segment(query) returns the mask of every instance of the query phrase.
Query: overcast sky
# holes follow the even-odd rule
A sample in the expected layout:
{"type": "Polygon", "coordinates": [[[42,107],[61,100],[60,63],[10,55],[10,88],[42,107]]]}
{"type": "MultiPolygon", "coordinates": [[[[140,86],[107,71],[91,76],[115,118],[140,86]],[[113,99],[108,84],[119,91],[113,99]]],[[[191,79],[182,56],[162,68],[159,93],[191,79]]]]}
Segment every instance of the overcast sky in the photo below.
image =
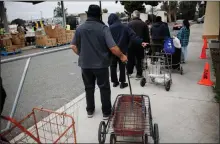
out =
{"type": "MultiPolygon", "coordinates": [[[[8,22],[14,19],[19,18],[27,20],[36,19],[40,19],[41,17],[41,11],[44,18],[52,18],[53,16],[53,11],[56,6],[57,6],[57,2],[45,2],[34,5],[30,4],[31,3],[15,2],[5,2],[5,5],[7,9],[8,22]]],[[[69,9],[67,10],[69,14],[79,13],[83,13],[86,11],[87,11],[89,5],[92,4],[99,4],[99,2],[97,1],[91,2],[93,1],[84,2],[86,1],[80,2],[69,2],[65,1],[64,4],[65,8],[69,9]]],[[[123,6],[119,3],[116,4],[114,1],[108,2],[102,2],[102,8],[107,8],[109,13],[121,12],[125,11],[124,10],[123,6]]],[[[149,9],[148,5],[146,8],[149,9]]]]}

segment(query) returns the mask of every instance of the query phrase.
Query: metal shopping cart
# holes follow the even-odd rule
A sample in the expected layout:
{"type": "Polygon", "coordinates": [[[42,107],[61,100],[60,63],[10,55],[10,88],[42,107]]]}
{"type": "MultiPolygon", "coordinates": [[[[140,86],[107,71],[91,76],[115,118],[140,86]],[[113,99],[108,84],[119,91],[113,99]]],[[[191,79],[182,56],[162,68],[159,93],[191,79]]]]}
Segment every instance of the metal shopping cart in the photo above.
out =
{"type": "Polygon", "coordinates": [[[1,116],[1,121],[9,121],[12,123],[12,127],[8,130],[0,134],[0,143],[54,143],[76,143],[76,137],[75,124],[74,119],[70,116],[64,113],[60,113],[45,109],[39,108],[33,108],[32,112],[23,119],[21,121],[17,121],[9,117],[7,117],[1,116]],[[30,127],[30,123],[34,123],[34,125],[30,127]]]}
{"type": "Polygon", "coordinates": [[[161,47],[161,50],[157,52],[156,51],[154,55],[149,55],[149,52],[150,48],[145,48],[143,63],[144,77],[141,79],[140,84],[143,88],[147,82],[150,82],[158,84],[162,84],[165,86],[165,90],[168,91],[169,91],[172,83],[172,79],[171,75],[172,69],[172,54],[165,53],[162,49],[163,46],[159,44],[151,44],[151,46],[157,46],[161,47]]]}
{"type": "Polygon", "coordinates": [[[148,142],[148,137],[152,137],[154,141],[155,144],[159,144],[159,133],[158,124],[153,125],[152,118],[152,114],[151,109],[150,100],[149,96],[145,95],[140,95],[132,94],[131,86],[129,76],[128,77],[129,86],[130,90],[130,94],[122,94],[118,95],[115,101],[113,106],[112,113],[107,122],[103,121],[100,122],[98,133],[98,139],[100,144],[104,144],[106,139],[106,135],[110,133],[110,144],[114,144],[117,142],[142,142],[145,144],[149,143],[148,142]]]}

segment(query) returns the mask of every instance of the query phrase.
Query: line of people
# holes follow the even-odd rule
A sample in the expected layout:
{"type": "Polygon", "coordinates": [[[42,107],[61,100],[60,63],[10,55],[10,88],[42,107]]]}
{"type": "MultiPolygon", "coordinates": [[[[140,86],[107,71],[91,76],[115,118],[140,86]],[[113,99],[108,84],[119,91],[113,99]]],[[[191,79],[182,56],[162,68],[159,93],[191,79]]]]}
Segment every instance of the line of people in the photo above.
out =
{"type": "MultiPolygon", "coordinates": [[[[127,71],[129,75],[133,73],[134,66],[136,66],[137,72],[136,78],[142,78],[142,61],[144,57],[144,51],[143,47],[147,46],[150,42],[150,38],[148,25],[140,19],[140,14],[137,10],[133,12],[133,19],[127,26],[121,23],[117,15],[115,14],[111,14],[108,19],[109,28],[101,20],[101,8],[97,5],[90,5],[88,9],[87,16],[88,18],[85,23],[79,26],[76,30],[74,38],[71,44],[71,47],[73,50],[79,57],[78,63],[82,70],[82,76],[85,87],[86,94],[87,110],[88,117],[92,117],[95,111],[95,103],[94,98],[95,84],[96,80],[100,89],[102,106],[103,118],[107,119],[111,113],[111,94],[109,78],[109,65],[111,70],[111,80],[113,83],[113,87],[117,87],[121,82],[120,87],[124,88],[128,86],[126,82],[125,64],[123,63],[127,62],[127,71]],[[117,66],[119,64],[120,73],[120,77],[118,81],[117,74],[117,66]]],[[[157,17],[157,22],[152,26],[152,30],[151,32],[153,43],[162,43],[162,40],[167,36],[169,31],[168,26],[161,21],[161,17],[157,17]]],[[[154,53],[156,48],[152,48],[152,52],[154,53]]]]}
{"type": "MultiPolygon", "coordinates": [[[[163,45],[165,39],[170,36],[169,28],[167,23],[162,22],[160,15],[156,17],[156,22],[152,26],[150,32],[147,24],[140,19],[140,14],[137,10],[133,12],[132,19],[127,26],[121,23],[117,15],[115,14],[111,14],[108,19],[109,27],[104,24],[101,20],[101,8],[97,5],[90,5],[88,9],[87,16],[88,17],[85,23],[79,26],[76,30],[74,38],[71,44],[72,49],[79,57],[78,64],[82,70],[82,77],[85,87],[87,107],[86,106],[87,113],[89,118],[93,117],[95,110],[95,102],[94,98],[95,86],[96,80],[99,87],[101,96],[103,119],[108,119],[111,113],[112,104],[111,103],[111,92],[109,78],[109,66],[111,71],[111,80],[113,84],[113,87],[117,87],[120,83],[120,88],[124,88],[128,86],[126,82],[126,67],[124,63],[127,62],[127,72],[129,75],[133,74],[133,70],[135,66],[137,71],[136,78],[142,78],[142,61],[144,58],[144,47],[150,43],[163,45]],[[117,65],[119,64],[120,75],[118,81],[117,72],[117,65]],[[152,40],[150,42],[150,34],[152,40]]],[[[158,52],[164,47],[152,46],[150,52],[152,56],[156,53],[154,52],[158,52]]]]}

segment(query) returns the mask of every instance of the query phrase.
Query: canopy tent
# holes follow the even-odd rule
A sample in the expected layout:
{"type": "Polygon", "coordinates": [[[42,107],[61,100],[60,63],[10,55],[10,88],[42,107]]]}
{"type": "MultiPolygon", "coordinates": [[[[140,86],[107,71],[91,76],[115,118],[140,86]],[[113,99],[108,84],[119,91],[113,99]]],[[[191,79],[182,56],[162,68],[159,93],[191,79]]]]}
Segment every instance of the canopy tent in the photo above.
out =
{"type": "Polygon", "coordinates": [[[212,39],[217,39],[219,38],[220,28],[220,2],[218,1],[208,1],[207,3],[205,17],[203,28],[203,38],[212,39]]]}

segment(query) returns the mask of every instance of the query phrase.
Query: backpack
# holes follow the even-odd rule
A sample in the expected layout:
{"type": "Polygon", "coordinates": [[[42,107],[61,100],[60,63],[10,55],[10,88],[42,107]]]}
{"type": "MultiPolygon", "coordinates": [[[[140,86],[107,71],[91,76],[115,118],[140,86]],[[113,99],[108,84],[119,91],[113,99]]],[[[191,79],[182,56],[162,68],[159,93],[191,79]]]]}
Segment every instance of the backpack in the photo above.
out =
{"type": "Polygon", "coordinates": [[[173,39],[171,38],[166,38],[164,44],[164,49],[163,49],[165,53],[172,54],[175,52],[175,47],[173,43],[173,39]]]}

